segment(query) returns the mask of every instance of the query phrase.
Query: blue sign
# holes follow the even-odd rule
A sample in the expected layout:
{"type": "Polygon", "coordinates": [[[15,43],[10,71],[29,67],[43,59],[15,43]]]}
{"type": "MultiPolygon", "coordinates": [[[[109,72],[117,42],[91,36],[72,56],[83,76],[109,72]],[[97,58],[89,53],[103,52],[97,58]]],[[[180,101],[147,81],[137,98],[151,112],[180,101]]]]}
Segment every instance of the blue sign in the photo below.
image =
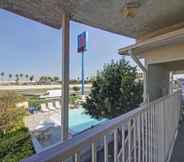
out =
{"type": "Polygon", "coordinates": [[[84,32],[78,35],[78,52],[81,53],[82,51],[82,53],[87,50],[87,34],[88,33],[84,32]]]}

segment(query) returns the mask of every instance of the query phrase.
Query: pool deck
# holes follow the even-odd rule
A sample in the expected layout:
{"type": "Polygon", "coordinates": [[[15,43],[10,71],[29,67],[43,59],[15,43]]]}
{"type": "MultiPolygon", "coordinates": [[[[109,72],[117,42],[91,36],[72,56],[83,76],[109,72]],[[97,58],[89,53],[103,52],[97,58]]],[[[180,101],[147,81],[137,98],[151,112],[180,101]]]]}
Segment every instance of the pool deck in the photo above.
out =
{"type": "MultiPolygon", "coordinates": [[[[55,114],[57,113],[61,113],[58,111],[51,111],[49,112],[39,112],[35,114],[30,115],[25,117],[24,121],[25,125],[29,130],[31,134],[34,148],[37,153],[49,148],[59,143],[60,143],[61,137],[61,127],[53,121],[52,121],[50,117],[55,114]],[[44,140],[43,136],[49,137],[45,139],[44,140]]],[[[69,138],[73,137],[72,136],[71,132],[69,135],[69,138]]]]}
{"type": "Polygon", "coordinates": [[[50,121],[50,116],[56,113],[57,112],[53,112],[52,111],[48,112],[43,112],[45,113],[39,112],[25,117],[24,121],[25,125],[31,132],[35,130],[37,126],[46,121],[50,121]]]}
{"type": "MultiPolygon", "coordinates": [[[[31,114],[25,117],[24,121],[25,125],[29,130],[31,134],[34,147],[35,147],[36,152],[40,152],[56,144],[60,143],[61,137],[61,116],[60,118],[61,110],[59,109],[55,109],[54,111],[44,112],[38,112],[34,114],[31,114]]],[[[85,114],[84,115],[84,110],[80,108],[76,109],[72,109],[69,113],[69,123],[70,127],[69,132],[69,138],[81,132],[94,126],[99,124],[105,120],[98,121],[85,114]]]]}

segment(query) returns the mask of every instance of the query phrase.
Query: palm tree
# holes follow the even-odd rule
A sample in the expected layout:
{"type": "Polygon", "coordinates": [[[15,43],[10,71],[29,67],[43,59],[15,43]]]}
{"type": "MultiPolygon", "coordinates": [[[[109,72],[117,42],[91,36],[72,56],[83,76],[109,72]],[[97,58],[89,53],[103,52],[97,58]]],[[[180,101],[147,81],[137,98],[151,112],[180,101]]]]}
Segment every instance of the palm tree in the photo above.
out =
{"type": "Polygon", "coordinates": [[[27,73],[25,76],[25,77],[28,81],[29,76],[27,73]]]}
{"type": "Polygon", "coordinates": [[[30,76],[29,80],[32,82],[34,80],[34,76],[32,76],[34,75],[30,76]]]}
{"type": "Polygon", "coordinates": [[[12,74],[9,74],[9,80],[11,80],[12,76],[12,74]]]}
{"type": "Polygon", "coordinates": [[[4,72],[1,72],[0,76],[1,74],[1,79],[2,81],[5,74],[4,72]]]}
{"type": "Polygon", "coordinates": [[[23,75],[21,72],[20,75],[19,75],[22,80],[23,75]]]}
{"type": "Polygon", "coordinates": [[[15,81],[18,82],[19,80],[19,74],[17,74],[15,75],[16,79],[15,81]]]}
{"type": "Polygon", "coordinates": [[[59,77],[55,76],[54,75],[53,80],[54,82],[58,82],[59,81],[59,77]]]}

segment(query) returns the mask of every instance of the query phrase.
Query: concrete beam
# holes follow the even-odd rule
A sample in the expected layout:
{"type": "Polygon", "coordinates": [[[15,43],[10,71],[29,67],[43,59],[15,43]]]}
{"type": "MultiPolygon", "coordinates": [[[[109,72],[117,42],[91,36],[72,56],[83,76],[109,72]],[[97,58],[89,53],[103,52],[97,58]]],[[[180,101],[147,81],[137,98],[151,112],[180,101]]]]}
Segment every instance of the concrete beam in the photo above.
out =
{"type": "Polygon", "coordinates": [[[143,72],[147,72],[147,70],[136,56],[132,54],[132,50],[130,49],[128,52],[131,57],[140,68],[143,72]]]}

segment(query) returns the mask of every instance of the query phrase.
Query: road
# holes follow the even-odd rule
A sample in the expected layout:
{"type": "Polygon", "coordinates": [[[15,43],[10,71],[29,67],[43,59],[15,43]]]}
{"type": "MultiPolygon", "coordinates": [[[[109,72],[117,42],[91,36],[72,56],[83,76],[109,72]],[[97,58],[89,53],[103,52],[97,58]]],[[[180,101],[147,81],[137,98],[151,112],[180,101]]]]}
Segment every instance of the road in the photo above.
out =
{"type": "MultiPolygon", "coordinates": [[[[15,91],[28,95],[40,95],[44,93],[48,90],[57,89],[61,89],[62,87],[62,85],[11,85],[7,86],[3,85],[5,86],[0,86],[0,91],[5,91],[9,90],[11,91],[15,91]]],[[[85,87],[85,94],[88,94],[90,92],[91,88],[92,85],[90,84],[86,84],[85,87]]],[[[74,87],[79,87],[80,89],[81,85],[79,84],[71,84],[70,87],[70,93],[74,93],[73,88],[74,87]]]]}

